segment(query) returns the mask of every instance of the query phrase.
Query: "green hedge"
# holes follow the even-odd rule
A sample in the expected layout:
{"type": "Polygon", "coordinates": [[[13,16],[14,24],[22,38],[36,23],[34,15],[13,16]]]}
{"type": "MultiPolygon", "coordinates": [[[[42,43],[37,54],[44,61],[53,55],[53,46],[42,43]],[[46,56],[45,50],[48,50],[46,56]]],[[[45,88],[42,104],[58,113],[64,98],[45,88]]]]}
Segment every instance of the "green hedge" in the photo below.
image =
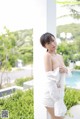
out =
{"type": "Polygon", "coordinates": [[[27,81],[29,81],[33,79],[33,77],[26,77],[24,78],[19,78],[15,80],[15,84],[18,86],[23,86],[23,83],[27,81]]]}
{"type": "MultiPolygon", "coordinates": [[[[18,91],[13,95],[8,98],[2,99],[0,99],[0,112],[1,114],[1,110],[8,110],[9,112],[9,119],[34,119],[33,102],[34,104],[33,99],[33,90],[29,90],[24,92],[22,91],[18,91]]],[[[80,104],[80,90],[73,89],[69,88],[65,88],[65,95],[64,100],[67,106],[67,110],[68,109],[73,106],[77,104],[80,104]]]]}
{"type": "Polygon", "coordinates": [[[13,95],[8,98],[4,99],[0,99],[0,112],[1,114],[1,110],[8,110],[9,112],[9,119],[34,119],[34,117],[33,113],[34,115],[33,110],[33,91],[31,90],[27,91],[24,91],[26,92],[20,91],[18,91],[13,95]]]}
{"type": "Polygon", "coordinates": [[[80,70],[80,66],[75,66],[74,68],[78,70],[80,70]]]}
{"type": "Polygon", "coordinates": [[[64,100],[67,107],[67,109],[68,109],[73,106],[77,104],[80,104],[80,90],[76,89],[66,88],[65,91],[65,95],[64,100]]]}

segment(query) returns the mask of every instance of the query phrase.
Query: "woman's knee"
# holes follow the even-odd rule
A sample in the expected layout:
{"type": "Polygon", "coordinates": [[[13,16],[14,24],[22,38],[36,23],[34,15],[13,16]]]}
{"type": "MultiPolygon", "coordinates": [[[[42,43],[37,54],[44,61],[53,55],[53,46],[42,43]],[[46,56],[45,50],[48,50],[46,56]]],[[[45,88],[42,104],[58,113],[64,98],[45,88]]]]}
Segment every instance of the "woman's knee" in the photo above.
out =
{"type": "Polygon", "coordinates": [[[55,119],[64,119],[64,117],[59,117],[55,116],[55,119]]]}
{"type": "Polygon", "coordinates": [[[50,107],[46,107],[47,110],[51,117],[54,119],[55,115],[54,114],[54,108],[50,107]]]}

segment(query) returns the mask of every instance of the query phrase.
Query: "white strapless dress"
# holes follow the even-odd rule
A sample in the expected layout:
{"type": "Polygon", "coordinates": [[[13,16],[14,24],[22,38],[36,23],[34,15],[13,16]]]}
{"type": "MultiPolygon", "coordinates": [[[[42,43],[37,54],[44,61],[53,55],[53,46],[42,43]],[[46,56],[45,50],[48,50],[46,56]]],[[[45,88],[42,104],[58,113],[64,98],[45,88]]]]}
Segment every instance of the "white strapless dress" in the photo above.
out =
{"type": "Polygon", "coordinates": [[[66,108],[66,107],[64,103],[64,90],[65,80],[66,74],[64,73],[60,73],[59,71],[59,67],[57,68],[53,71],[46,72],[46,78],[44,84],[43,99],[42,99],[44,106],[49,107],[53,107],[54,109],[55,116],[64,116],[64,114],[65,114],[67,109],[66,108]]]}

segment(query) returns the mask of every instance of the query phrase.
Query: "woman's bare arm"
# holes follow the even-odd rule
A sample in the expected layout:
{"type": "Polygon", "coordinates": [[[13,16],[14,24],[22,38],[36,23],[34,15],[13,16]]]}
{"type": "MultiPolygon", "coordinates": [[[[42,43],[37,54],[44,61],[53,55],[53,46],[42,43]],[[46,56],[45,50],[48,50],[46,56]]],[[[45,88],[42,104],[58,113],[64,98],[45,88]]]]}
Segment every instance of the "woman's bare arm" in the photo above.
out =
{"type": "Polygon", "coordinates": [[[62,62],[62,66],[60,68],[60,72],[63,73],[67,73],[68,71],[64,63],[63,57],[60,55],[62,62]]]}

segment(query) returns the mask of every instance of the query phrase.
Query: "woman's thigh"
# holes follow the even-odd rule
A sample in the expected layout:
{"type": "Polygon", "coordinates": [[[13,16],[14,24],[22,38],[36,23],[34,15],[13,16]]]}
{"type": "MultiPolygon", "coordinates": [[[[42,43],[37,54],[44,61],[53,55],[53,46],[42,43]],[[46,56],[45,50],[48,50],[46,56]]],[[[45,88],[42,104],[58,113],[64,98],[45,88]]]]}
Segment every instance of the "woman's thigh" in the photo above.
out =
{"type": "Polygon", "coordinates": [[[54,110],[54,108],[52,107],[46,107],[47,110],[51,117],[51,119],[55,119],[54,110]]]}

